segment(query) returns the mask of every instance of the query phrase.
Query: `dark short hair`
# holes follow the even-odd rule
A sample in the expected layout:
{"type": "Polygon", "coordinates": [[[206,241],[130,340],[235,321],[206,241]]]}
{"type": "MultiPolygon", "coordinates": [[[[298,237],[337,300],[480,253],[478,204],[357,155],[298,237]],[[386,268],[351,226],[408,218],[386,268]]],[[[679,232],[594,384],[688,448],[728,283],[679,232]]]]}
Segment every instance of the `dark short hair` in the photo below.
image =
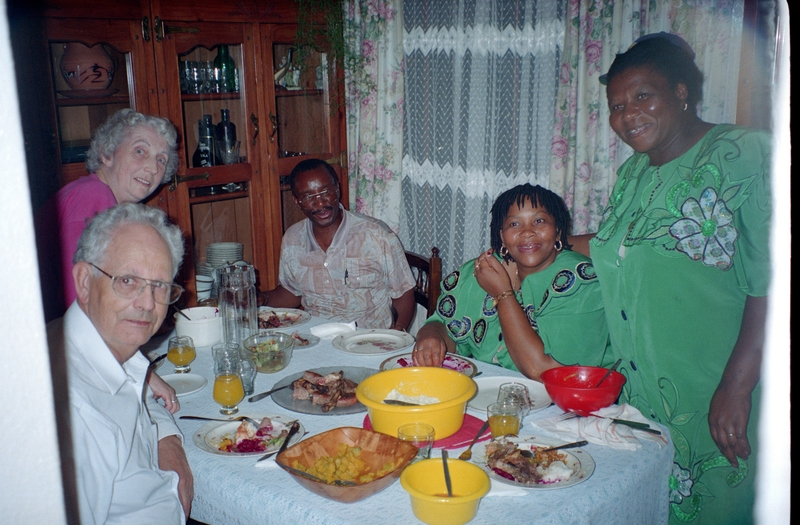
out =
{"type": "Polygon", "coordinates": [[[339,188],[339,181],[336,173],[332,166],[325,161],[320,159],[307,159],[297,164],[289,175],[288,180],[292,193],[296,196],[296,178],[302,173],[314,170],[321,167],[325,169],[332,179],[338,190],[339,188]]]}
{"type": "Polygon", "coordinates": [[[686,86],[688,93],[686,101],[693,110],[702,99],[703,74],[694,62],[695,54],[691,47],[680,37],[670,33],[662,32],[646,35],[640,38],[626,51],[617,55],[607,74],[600,76],[600,82],[607,85],[612,79],[628,69],[636,67],[649,67],[656,71],[666,78],[672,90],[680,83],[686,86]]]}
{"type": "Polygon", "coordinates": [[[522,207],[525,201],[529,199],[533,207],[542,207],[554,218],[556,227],[565,250],[571,248],[567,241],[567,237],[570,226],[570,217],[569,212],[562,198],[555,193],[539,185],[533,186],[529,182],[507,190],[497,197],[491,209],[491,221],[490,225],[491,239],[491,246],[494,251],[499,253],[502,246],[502,240],[500,234],[501,229],[510,209],[513,204],[522,207]]]}

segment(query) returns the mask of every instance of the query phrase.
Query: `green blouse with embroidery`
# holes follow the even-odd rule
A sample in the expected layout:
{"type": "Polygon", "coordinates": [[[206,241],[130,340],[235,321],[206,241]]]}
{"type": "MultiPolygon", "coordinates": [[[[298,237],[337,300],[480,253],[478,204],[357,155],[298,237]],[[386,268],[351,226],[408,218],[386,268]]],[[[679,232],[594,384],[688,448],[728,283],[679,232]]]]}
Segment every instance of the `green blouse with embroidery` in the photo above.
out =
{"type": "MultiPolygon", "coordinates": [[[[671,521],[726,522],[729,517],[752,511],[752,474],[748,477],[745,465],[737,472],[728,465],[711,438],[707,420],[709,404],[739,334],[746,296],[766,296],[770,277],[769,250],[770,192],[770,138],[767,133],[729,125],[718,125],[682,156],[656,168],[645,154],[635,154],[623,164],[596,237],[589,243],[602,291],[614,357],[623,358],[620,370],[628,377],[621,399],[640,409],[645,415],[669,426],[676,451],[674,471],[670,481],[671,521]]],[[[757,404],[754,400],[748,436],[755,451],[757,427],[757,404]]],[[[754,464],[755,455],[741,465],[754,464]]]]}
{"type": "MultiPolygon", "coordinates": [[[[563,364],[604,365],[608,335],[599,286],[591,261],[576,252],[564,249],[549,267],[525,278],[516,297],[522,306],[531,325],[541,338],[546,352],[563,364]]],[[[474,275],[474,260],[470,260],[442,280],[442,290],[436,312],[425,323],[440,322],[447,328],[448,335],[456,342],[457,353],[488,363],[498,364],[506,368],[517,370],[506,348],[497,311],[490,296],[478,283],[474,275]]]]}

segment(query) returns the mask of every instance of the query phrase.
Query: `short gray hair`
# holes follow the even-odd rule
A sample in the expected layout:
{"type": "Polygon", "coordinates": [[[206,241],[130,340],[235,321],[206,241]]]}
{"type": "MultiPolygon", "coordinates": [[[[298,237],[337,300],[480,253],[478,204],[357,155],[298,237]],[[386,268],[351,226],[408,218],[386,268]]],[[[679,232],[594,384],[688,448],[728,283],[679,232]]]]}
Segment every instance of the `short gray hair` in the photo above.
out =
{"type": "Polygon", "coordinates": [[[127,137],[131,130],[138,126],[149,126],[167,141],[168,155],[163,182],[169,182],[177,170],[178,165],[177,142],[177,131],[174,125],[168,120],[161,117],[139,113],[129,108],[125,108],[114,114],[94,132],[85,163],[85,170],[90,173],[96,173],[102,163],[103,158],[112,158],[117,147],[127,137]]]}
{"type": "Polygon", "coordinates": [[[82,233],[73,259],[73,263],[83,262],[100,264],[104,262],[108,246],[116,233],[121,227],[132,224],[148,225],[155,229],[169,247],[172,264],[172,277],[175,277],[182,262],[184,251],[183,239],[179,227],[170,223],[168,218],[164,212],[158,208],[136,203],[124,203],[112,207],[96,215],[82,233]]]}

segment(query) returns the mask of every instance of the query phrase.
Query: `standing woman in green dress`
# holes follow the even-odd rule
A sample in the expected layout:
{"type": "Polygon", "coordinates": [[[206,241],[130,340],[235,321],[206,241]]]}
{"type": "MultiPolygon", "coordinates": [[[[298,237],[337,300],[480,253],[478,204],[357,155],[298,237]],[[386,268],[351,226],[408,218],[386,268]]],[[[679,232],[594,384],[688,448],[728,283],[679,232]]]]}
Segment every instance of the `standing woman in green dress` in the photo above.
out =
{"type": "Polygon", "coordinates": [[[670,479],[670,523],[748,523],[753,519],[759,381],[770,270],[769,255],[770,197],[770,134],[731,125],[715,125],[702,121],[696,113],[704,77],[694,62],[694,52],[683,39],[665,32],[642,37],[626,52],[617,56],[605,78],[611,127],[636,152],[621,167],[598,232],[590,242],[591,255],[601,285],[613,352],[622,359],[621,371],[629,378],[621,399],[640,409],[644,415],[669,426],[675,449],[675,461],[670,479]]]}

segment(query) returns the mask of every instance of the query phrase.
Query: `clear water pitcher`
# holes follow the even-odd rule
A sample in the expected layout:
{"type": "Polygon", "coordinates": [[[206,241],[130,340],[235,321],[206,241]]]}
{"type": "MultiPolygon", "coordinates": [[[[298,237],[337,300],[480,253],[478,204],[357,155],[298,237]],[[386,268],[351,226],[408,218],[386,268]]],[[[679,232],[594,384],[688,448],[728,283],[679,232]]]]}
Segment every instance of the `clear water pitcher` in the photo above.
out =
{"type": "Polygon", "coordinates": [[[223,342],[235,343],[241,346],[245,339],[258,332],[258,313],[255,272],[254,266],[242,264],[243,265],[226,265],[216,269],[218,286],[218,304],[222,325],[223,342]]]}

